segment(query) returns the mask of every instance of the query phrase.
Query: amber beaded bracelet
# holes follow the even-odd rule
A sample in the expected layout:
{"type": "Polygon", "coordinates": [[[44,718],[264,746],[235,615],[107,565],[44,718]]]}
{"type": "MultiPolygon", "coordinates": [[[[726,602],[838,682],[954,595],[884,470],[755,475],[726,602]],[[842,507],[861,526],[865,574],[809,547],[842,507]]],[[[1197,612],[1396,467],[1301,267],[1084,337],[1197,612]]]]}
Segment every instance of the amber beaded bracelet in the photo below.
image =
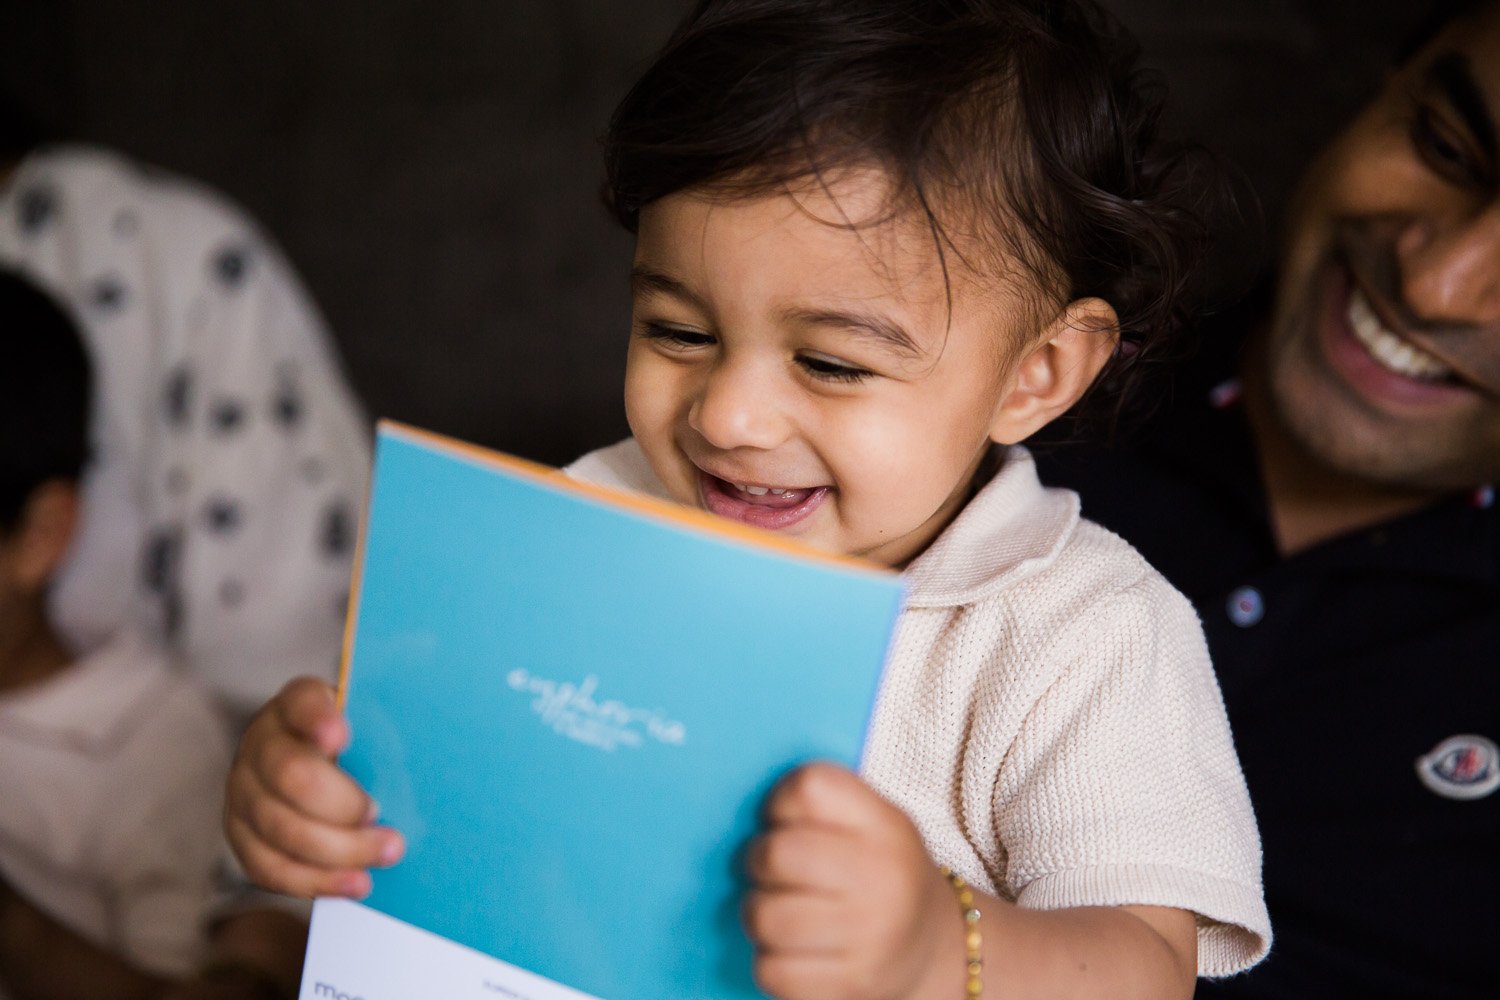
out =
{"type": "Polygon", "coordinates": [[[973,893],[965,880],[947,867],[942,867],[942,873],[952,887],[960,905],[965,926],[966,971],[965,984],[965,995],[968,1000],[979,1000],[982,994],[983,986],[982,974],[983,968],[982,949],[982,939],[979,927],[980,911],[975,907],[973,893]]]}

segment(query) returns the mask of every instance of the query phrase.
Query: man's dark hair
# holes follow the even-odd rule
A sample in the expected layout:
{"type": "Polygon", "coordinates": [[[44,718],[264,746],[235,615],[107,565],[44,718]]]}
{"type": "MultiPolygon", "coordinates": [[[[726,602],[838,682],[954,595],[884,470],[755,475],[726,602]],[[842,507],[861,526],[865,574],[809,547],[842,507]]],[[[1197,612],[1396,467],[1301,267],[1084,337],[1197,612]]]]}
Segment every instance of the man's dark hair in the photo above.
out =
{"type": "Polygon", "coordinates": [[[4,344],[0,366],[0,533],[14,530],[28,499],[41,484],[53,479],[78,480],[88,456],[88,425],[92,394],[90,362],[72,320],[55,301],[17,273],[0,269],[0,338],[4,344]]]}
{"type": "Polygon", "coordinates": [[[1433,0],[1416,26],[1403,40],[1396,54],[1396,65],[1405,63],[1452,22],[1465,18],[1495,4],[1498,0],[1433,0]]]}
{"type": "Polygon", "coordinates": [[[1164,89],[1137,67],[1137,49],[1114,20],[1089,0],[701,0],[617,109],[606,137],[607,203],[620,222],[634,232],[640,209],[671,193],[707,184],[733,195],[755,195],[852,165],[878,164],[895,181],[897,197],[926,214],[946,273],[949,254],[963,257],[947,230],[974,232],[1011,252],[1060,302],[1097,295],[1116,309],[1124,345],[1104,372],[1120,399],[1148,361],[1167,356],[1186,319],[1183,294],[1209,241],[1201,210],[1213,185],[1205,184],[1198,157],[1167,153],[1155,143],[1164,89]],[[942,221],[955,208],[969,215],[960,229],[942,221]]]}

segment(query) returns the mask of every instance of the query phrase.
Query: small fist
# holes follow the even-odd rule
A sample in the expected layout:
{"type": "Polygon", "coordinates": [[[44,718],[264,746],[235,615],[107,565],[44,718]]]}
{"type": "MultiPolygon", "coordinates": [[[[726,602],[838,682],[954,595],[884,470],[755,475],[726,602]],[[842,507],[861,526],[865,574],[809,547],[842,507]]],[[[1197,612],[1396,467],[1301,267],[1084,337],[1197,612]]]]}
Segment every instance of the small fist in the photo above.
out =
{"type": "Polygon", "coordinates": [[[762,989],[781,1000],[876,1000],[906,996],[926,981],[938,957],[960,962],[945,953],[945,943],[958,940],[957,912],[946,880],[929,856],[911,819],[848,770],[831,764],[810,764],[792,773],[779,784],[768,799],[765,831],[750,845],[746,867],[752,885],[744,906],[744,924],[755,949],[754,974],[762,989]]]}
{"type": "Polygon", "coordinates": [[[225,827],[230,844],[249,875],[266,888],[293,896],[336,895],[361,897],[370,891],[369,867],[390,865],[400,858],[404,846],[397,831],[374,825],[375,803],[334,761],[349,738],[348,724],[338,712],[333,687],[317,679],[303,678],[290,682],[257,716],[245,733],[226,786],[225,827]]]}

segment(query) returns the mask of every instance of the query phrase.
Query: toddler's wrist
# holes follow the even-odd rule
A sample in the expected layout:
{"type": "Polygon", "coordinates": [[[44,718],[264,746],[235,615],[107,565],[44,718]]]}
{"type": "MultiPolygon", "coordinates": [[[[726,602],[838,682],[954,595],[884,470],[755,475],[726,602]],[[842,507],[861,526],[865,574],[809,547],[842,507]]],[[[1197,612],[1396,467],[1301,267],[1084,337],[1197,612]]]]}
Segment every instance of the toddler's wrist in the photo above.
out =
{"type": "Polygon", "coordinates": [[[919,981],[919,988],[912,994],[913,1000],[978,1000],[984,993],[981,948],[984,930],[980,928],[977,917],[983,904],[975,891],[947,868],[934,866],[936,888],[930,897],[928,927],[932,928],[923,975],[919,981]]]}

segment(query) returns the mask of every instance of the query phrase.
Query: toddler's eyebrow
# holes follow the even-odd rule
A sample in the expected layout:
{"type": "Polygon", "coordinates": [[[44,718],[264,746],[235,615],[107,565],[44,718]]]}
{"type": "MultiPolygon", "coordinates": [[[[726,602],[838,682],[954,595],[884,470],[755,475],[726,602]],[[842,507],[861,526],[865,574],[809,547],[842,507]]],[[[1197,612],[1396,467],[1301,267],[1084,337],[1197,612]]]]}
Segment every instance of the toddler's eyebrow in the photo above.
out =
{"type": "Polygon", "coordinates": [[[873,340],[901,354],[918,359],[924,357],[924,352],[910,335],[899,325],[885,317],[870,313],[801,309],[791,309],[782,313],[782,318],[790,323],[836,327],[873,340]]]}
{"type": "MultiPolygon", "coordinates": [[[[926,354],[901,326],[883,316],[869,313],[796,308],[781,312],[782,321],[791,324],[814,325],[835,327],[872,340],[900,354],[919,360],[926,354]]],[[[647,265],[637,263],[632,267],[630,281],[633,292],[638,295],[655,293],[673,296],[702,311],[708,311],[702,300],[680,281],[647,265]]]]}
{"type": "Polygon", "coordinates": [[[702,300],[680,281],[650,267],[639,263],[633,266],[630,275],[630,282],[633,294],[640,295],[650,293],[666,294],[682,300],[700,311],[707,311],[702,300]]]}

